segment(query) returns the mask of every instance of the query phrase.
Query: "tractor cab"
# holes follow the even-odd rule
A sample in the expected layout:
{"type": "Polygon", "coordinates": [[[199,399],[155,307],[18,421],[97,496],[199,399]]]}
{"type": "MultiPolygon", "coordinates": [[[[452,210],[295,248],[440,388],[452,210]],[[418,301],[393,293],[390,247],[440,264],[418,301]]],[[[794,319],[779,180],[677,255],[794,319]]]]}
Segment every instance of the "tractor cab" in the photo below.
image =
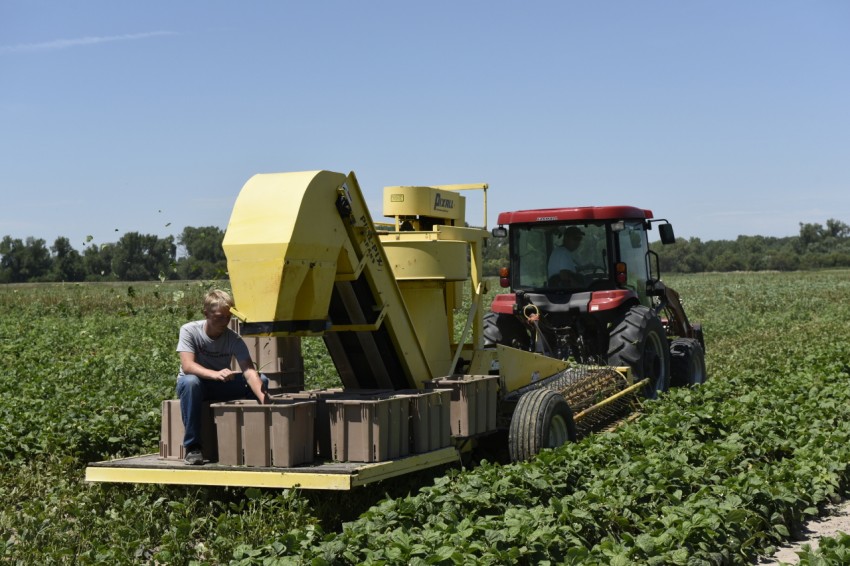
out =
{"type": "MultiPolygon", "coordinates": [[[[500,273],[502,286],[525,293],[567,293],[622,290],[631,291],[640,303],[649,306],[652,281],[658,279],[657,257],[649,248],[648,236],[653,216],[650,210],[622,206],[618,207],[590,207],[509,212],[500,215],[494,236],[509,237],[510,265],[500,273]]],[[[663,244],[675,241],[670,224],[663,224],[660,231],[663,244]]]]}
{"type": "MultiPolygon", "coordinates": [[[[492,306],[493,313],[485,319],[485,337],[490,336],[489,344],[502,343],[560,358],[572,357],[587,362],[604,359],[608,354],[610,328],[621,322],[629,310],[635,307],[650,309],[658,306],[657,297],[664,292],[660,279],[657,256],[649,247],[648,231],[652,228],[653,213],[649,210],[626,206],[608,206],[533,210],[501,213],[493,236],[509,238],[509,265],[500,271],[500,285],[512,291],[496,297],[492,306]]],[[[675,241],[671,226],[662,219],[661,239],[664,244],[675,241]]]]}
{"type": "Polygon", "coordinates": [[[615,222],[605,221],[565,222],[520,224],[513,226],[510,233],[510,249],[512,250],[508,280],[503,282],[515,290],[530,292],[573,292],[610,290],[625,288],[634,291],[642,303],[647,303],[646,283],[650,275],[648,259],[648,244],[644,222],[639,220],[620,220],[615,222]]]}

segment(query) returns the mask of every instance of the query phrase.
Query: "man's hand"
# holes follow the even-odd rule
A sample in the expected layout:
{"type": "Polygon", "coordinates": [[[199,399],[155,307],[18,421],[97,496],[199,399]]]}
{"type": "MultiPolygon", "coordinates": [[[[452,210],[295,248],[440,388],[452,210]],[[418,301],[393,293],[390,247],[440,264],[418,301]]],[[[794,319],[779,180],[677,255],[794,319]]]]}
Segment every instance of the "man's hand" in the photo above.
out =
{"type": "Polygon", "coordinates": [[[240,361],[240,366],[243,370],[243,374],[245,377],[249,387],[260,404],[268,404],[272,401],[266,390],[263,390],[263,384],[259,373],[249,365],[249,361],[240,361]]]}
{"type": "Polygon", "coordinates": [[[231,381],[234,377],[234,372],[227,368],[225,368],[215,373],[211,378],[213,381],[226,382],[231,381]]]}

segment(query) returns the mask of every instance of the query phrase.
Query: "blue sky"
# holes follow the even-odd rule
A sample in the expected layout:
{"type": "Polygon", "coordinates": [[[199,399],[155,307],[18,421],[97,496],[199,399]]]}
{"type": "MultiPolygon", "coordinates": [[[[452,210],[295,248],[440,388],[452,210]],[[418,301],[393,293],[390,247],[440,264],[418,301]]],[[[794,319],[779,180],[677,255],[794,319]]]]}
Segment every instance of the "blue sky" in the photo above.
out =
{"type": "MultiPolygon", "coordinates": [[[[850,3],[842,1],[690,1],[519,2],[481,1],[149,2],[0,0],[0,236],[54,238],[66,235],[79,251],[90,234],[94,243],[112,242],[127,231],[177,236],[184,226],[225,225],[240,187],[254,173],[322,169],[357,173],[375,218],[380,219],[383,185],[488,182],[489,226],[500,211],[544,207],[628,204],[648,208],[673,222],[678,236],[714,240],[746,235],[789,236],[798,234],[800,222],[850,221],[850,3]]],[[[481,225],[480,198],[470,196],[468,220],[481,225]]]]}

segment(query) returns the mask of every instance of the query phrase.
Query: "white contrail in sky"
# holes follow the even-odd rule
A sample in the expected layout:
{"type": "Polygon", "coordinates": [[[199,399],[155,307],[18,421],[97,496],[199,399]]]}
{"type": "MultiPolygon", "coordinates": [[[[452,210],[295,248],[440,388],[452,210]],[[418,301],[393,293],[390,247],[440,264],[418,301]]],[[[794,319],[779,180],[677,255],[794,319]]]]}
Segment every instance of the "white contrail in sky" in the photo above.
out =
{"type": "Polygon", "coordinates": [[[175,32],[163,31],[150,32],[110,36],[90,36],[72,39],[59,39],[45,42],[0,46],[0,54],[5,53],[30,52],[40,51],[59,50],[81,46],[120,41],[124,41],[144,39],[161,36],[175,35],[175,32]]]}

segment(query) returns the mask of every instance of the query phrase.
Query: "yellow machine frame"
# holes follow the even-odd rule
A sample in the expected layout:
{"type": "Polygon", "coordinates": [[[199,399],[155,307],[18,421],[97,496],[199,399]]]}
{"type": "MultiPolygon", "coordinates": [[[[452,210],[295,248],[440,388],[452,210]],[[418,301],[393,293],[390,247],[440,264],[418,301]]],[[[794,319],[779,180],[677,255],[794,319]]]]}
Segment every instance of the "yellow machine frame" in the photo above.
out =
{"type": "MultiPolygon", "coordinates": [[[[312,171],[256,175],[245,184],[236,200],[223,243],[236,306],[231,312],[241,320],[242,334],[264,336],[322,336],[345,388],[420,389],[433,379],[458,373],[499,374],[502,397],[570,367],[568,362],[510,348],[483,349],[481,301],[487,290],[483,277],[483,247],[489,235],[486,226],[486,184],[390,187],[384,189],[384,213],[394,224],[375,226],[354,174],[312,171]],[[483,190],[484,227],[465,227],[466,201],[461,191],[483,190]],[[471,306],[459,337],[455,337],[455,315],[468,289],[471,306]]],[[[344,489],[459,460],[459,449],[452,447],[377,464],[328,464],[300,469],[236,469],[219,466],[189,467],[148,456],[92,464],[86,471],[87,481],[344,489]]],[[[631,392],[640,386],[625,368],[620,368],[631,392]]],[[[583,413],[587,414],[605,405],[606,399],[583,413]]]]}

